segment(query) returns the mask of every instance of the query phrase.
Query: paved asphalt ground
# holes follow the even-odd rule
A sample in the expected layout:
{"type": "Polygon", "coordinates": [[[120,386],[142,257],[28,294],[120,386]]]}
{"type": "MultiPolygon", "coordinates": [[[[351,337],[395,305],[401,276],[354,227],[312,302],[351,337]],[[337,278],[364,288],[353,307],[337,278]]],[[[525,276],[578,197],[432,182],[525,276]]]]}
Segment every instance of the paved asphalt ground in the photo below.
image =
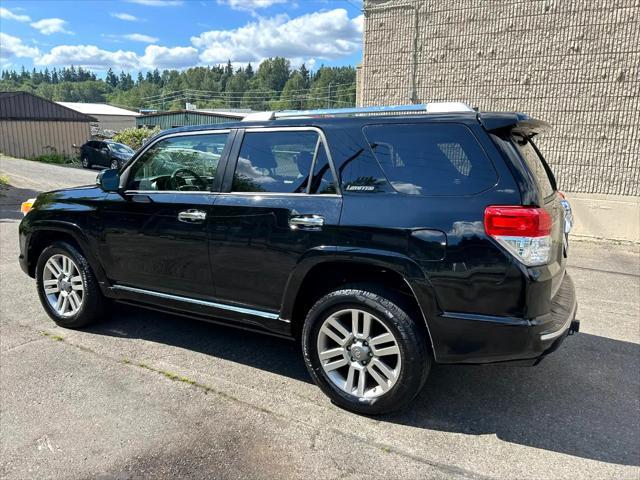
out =
{"type": "Polygon", "coordinates": [[[435,366],[423,392],[406,412],[370,419],[334,407],[309,380],[296,343],[142,310],[118,306],[110,318],[82,332],[57,328],[39,305],[33,280],[22,274],[17,261],[18,203],[37,191],[92,182],[98,173],[3,158],[0,167],[14,185],[0,199],[0,431],[0,477],[10,479],[43,478],[295,478],[352,479],[511,478],[639,479],[640,475],[640,272],[638,247],[573,241],[569,269],[577,286],[582,333],[569,338],[560,349],[535,368],[484,366],[435,366]]]}

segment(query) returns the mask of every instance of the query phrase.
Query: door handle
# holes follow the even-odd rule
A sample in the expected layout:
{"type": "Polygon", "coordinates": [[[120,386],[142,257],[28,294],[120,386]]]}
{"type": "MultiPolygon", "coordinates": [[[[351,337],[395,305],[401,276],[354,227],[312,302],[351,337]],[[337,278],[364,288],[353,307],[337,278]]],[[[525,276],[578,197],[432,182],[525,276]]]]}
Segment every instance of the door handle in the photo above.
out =
{"type": "Polygon", "coordinates": [[[188,209],[190,210],[183,211],[178,214],[178,220],[182,222],[189,223],[202,223],[206,218],[206,212],[204,211],[193,209],[188,209]]]}
{"type": "Polygon", "coordinates": [[[320,231],[324,224],[324,217],[317,215],[303,215],[301,216],[294,216],[290,218],[289,223],[291,230],[301,230],[320,231]]]}

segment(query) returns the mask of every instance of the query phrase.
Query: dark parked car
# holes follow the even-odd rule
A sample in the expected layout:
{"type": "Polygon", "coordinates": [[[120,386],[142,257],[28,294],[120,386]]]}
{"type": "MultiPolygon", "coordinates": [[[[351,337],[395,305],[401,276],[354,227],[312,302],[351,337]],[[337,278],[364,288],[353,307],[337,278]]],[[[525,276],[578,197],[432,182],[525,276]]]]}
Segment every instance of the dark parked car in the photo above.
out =
{"type": "Polygon", "coordinates": [[[42,193],[20,225],[20,263],[25,272],[35,278],[42,305],[58,325],[76,329],[105,316],[108,299],[298,339],[311,377],[337,405],[372,415],[401,408],[421,390],[432,364],[506,363],[535,364],[578,328],[574,287],[566,269],[571,212],[533,139],[549,126],[520,113],[480,113],[460,104],[431,104],[424,106],[297,112],[263,113],[231,125],[175,128],[152,138],[121,171],[105,170],[98,177],[99,185],[42,193]]]}
{"type": "Polygon", "coordinates": [[[80,153],[81,163],[84,168],[90,168],[97,166],[114,169],[119,169],[136,153],[128,146],[118,142],[93,140],[86,143],[80,147],[80,153]]]}

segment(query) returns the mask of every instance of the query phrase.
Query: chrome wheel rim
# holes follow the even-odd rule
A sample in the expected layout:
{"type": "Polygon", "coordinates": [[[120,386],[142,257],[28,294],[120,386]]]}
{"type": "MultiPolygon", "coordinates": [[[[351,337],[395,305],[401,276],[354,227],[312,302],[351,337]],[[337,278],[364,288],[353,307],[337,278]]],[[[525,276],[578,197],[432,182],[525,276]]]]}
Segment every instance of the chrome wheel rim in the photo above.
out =
{"type": "Polygon", "coordinates": [[[88,167],[88,159],[85,157],[83,157],[82,160],[82,164],[84,167],[88,167]]]}
{"type": "Polygon", "coordinates": [[[117,169],[118,167],[118,162],[115,160],[114,159],[111,163],[111,169],[117,169]]]}
{"type": "Polygon", "coordinates": [[[401,370],[401,356],[397,340],[385,324],[376,317],[365,311],[357,309],[344,309],[330,315],[322,324],[317,339],[318,356],[323,370],[331,382],[342,391],[359,398],[374,398],[385,394],[397,383],[401,370]]]}
{"type": "Polygon", "coordinates": [[[70,317],[76,314],[82,306],[84,299],[84,285],[80,271],[74,260],[67,256],[62,254],[56,254],[49,258],[46,263],[42,274],[43,286],[46,297],[49,304],[57,313],[63,317],[70,317]]]}

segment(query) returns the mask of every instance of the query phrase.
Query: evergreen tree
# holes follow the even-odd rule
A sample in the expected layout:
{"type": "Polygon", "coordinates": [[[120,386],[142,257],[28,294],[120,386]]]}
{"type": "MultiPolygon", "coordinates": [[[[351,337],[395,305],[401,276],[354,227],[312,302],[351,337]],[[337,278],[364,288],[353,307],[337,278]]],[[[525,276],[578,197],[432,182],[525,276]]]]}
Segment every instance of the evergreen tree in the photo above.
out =
{"type": "Polygon", "coordinates": [[[304,82],[305,87],[303,88],[308,88],[310,84],[310,73],[306,67],[307,66],[303,63],[301,66],[299,71],[301,75],[304,82]]]}
{"type": "Polygon", "coordinates": [[[118,79],[113,72],[111,68],[109,68],[106,75],[105,79],[106,83],[112,87],[112,88],[116,88],[118,84],[118,79]]]}

